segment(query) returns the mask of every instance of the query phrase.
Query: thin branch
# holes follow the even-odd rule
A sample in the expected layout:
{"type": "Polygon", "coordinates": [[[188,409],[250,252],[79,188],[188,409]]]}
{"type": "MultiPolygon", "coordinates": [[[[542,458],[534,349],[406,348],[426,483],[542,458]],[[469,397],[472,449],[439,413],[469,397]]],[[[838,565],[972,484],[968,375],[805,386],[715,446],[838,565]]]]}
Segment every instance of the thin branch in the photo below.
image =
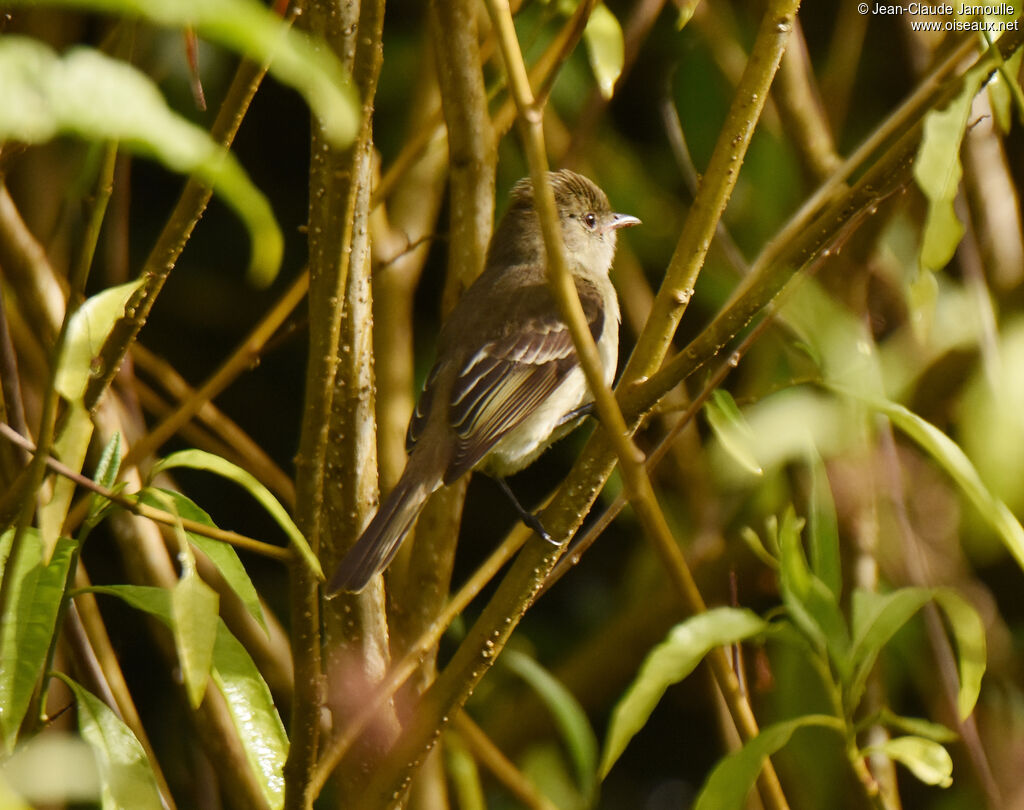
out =
{"type": "MultiPolygon", "coordinates": [[[[295,556],[290,549],[272,545],[232,531],[227,531],[172,514],[140,502],[130,495],[125,495],[106,488],[79,472],[70,468],[48,454],[44,459],[45,465],[62,476],[136,515],[170,527],[180,527],[187,531],[231,544],[236,547],[284,562],[291,562],[295,556]]],[[[33,453],[38,453],[36,446],[4,423],[0,423],[0,435],[17,445],[33,453]]]]}

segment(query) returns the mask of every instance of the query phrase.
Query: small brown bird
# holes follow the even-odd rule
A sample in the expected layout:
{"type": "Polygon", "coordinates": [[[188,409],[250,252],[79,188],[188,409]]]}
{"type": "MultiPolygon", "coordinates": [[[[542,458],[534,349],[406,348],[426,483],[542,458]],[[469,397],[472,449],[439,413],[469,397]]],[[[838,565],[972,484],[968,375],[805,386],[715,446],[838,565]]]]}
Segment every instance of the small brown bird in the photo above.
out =
{"type": "MultiPolygon", "coordinates": [[[[400,479],[331,578],[327,593],[362,590],[374,575],[387,568],[431,493],[477,468],[496,478],[510,494],[502,479],[526,466],[580,421],[593,400],[571,338],[547,285],[545,245],[533,203],[533,186],[526,177],[512,189],[510,206],[493,235],[484,272],[466,291],[441,329],[436,361],[427,378],[407,434],[408,461],[400,479]]],[[[639,224],[638,218],[612,212],[604,192],[584,176],[565,170],[550,174],[570,270],[610,385],[616,372],[620,315],[617,296],[609,278],[618,229],[639,224]]],[[[539,522],[516,505],[525,520],[543,535],[539,522]]]]}

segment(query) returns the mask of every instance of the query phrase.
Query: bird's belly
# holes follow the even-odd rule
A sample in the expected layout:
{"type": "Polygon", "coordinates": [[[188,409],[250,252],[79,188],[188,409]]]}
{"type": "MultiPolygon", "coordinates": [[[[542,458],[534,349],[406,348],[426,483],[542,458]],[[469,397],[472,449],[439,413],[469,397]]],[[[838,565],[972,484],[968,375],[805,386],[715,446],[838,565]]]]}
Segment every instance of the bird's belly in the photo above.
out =
{"type": "Polygon", "coordinates": [[[578,419],[562,425],[566,414],[586,404],[592,400],[583,372],[577,368],[570,373],[556,390],[550,395],[521,423],[501,438],[477,467],[490,475],[503,477],[513,474],[530,464],[551,444],[577,425],[578,419]]]}

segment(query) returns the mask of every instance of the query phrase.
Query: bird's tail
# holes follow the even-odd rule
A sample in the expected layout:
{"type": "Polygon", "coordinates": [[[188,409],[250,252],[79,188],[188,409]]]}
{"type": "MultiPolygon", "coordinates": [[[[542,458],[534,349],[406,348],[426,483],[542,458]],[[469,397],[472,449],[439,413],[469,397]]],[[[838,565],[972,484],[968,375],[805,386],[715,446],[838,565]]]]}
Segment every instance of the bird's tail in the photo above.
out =
{"type": "Polygon", "coordinates": [[[402,475],[398,483],[381,504],[376,514],[356,542],[345,555],[328,584],[327,596],[333,596],[342,591],[357,592],[363,590],[374,575],[384,570],[392,560],[436,485],[432,487],[414,479],[420,476],[402,475]]]}

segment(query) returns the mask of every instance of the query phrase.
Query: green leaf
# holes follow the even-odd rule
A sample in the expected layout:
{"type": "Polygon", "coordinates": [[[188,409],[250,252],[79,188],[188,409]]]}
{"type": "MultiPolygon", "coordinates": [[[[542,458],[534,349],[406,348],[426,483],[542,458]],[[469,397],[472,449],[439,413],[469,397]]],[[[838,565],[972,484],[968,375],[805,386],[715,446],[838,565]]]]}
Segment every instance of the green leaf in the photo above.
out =
{"type": "Polygon", "coordinates": [[[79,724],[82,735],[94,750],[101,775],[103,810],[162,810],[162,804],[152,768],[141,745],[132,732],[107,705],[68,677],[58,674],[75,695],[79,724]]]}
{"type": "MultiPolygon", "coordinates": [[[[125,305],[140,286],[143,280],[139,279],[128,283],[108,288],[90,297],[71,315],[55,378],[55,389],[68,401],[81,404],[88,384],[94,372],[93,364],[113,326],[125,313],[125,305]]],[[[4,52],[0,50],[0,58],[4,52]]]]}
{"type": "Polygon", "coordinates": [[[807,564],[800,538],[800,522],[790,506],[785,513],[779,531],[780,561],[780,584],[782,599],[788,613],[796,625],[820,651],[826,651],[841,669],[849,648],[849,633],[835,593],[811,572],[807,564]]]}
{"type": "Polygon", "coordinates": [[[743,748],[721,759],[708,778],[694,805],[694,810],[742,810],[746,797],[758,776],[766,759],[785,746],[797,730],[812,726],[832,728],[842,733],[844,724],[835,718],[823,715],[807,715],[763,728],[757,736],[745,744],[743,748]]]}
{"type": "Polygon", "coordinates": [[[677,30],[681,30],[688,24],[701,0],[677,0],[678,14],[676,24],[677,30]]]}
{"type": "Polygon", "coordinates": [[[446,772],[451,782],[460,810],[486,810],[487,806],[478,768],[475,759],[458,734],[446,733],[444,740],[443,752],[445,758],[446,772]]]}
{"type": "Polygon", "coordinates": [[[984,623],[975,608],[958,594],[947,588],[939,588],[934,593],[935,600],[946,616],[955,643],[960,683],[958,693],[958,709],[961,720],[966,719],[972,712],[980,693],[981,683],[986,667],[986,640],[984,623]]]}
{"type": "Polygon", "coordinates": [[[950,755],[942,745],[932,740],[914,736],[905,736],[891,739],[880,745],[869,747],[863,750],[863,754],[881,753],[904,765],[922,782],[946,788],[952,785],[952,771],[953,765],[950,755]]]}
{"type": "Polygon", "coordinates": [[[219,619],[218,611],[219,601],[218,595],[197,574],[193,568],[188,568],[173,590],[171,601],[173,619],[172,626],[182,674],[189,700],[193,708],[198,708],[204,696],[210,672],[219,619]]]}
{"type": "Polygon", "coordinates": [[[705,415],[709,424],[722,446],[741,467],[758,476],[764,474],[754,451],[755,439],[753,432],[730,394],[722,389],[716,389],[705,406],[705,415]]]}
{"type": "Polygon", "coordinates": [[[631,739],[643,727],[667,688],[688,676],[707,653],[716,647],[735,643],[752,637],[766,630],[769,624],[749,610],[734,608],[715,608],[687,620],[672,628],[665,640],[655,647],[645,659],[636,678],[614,708],[598,774],[604,779],[631,739]]]}
{"type": "Polygon", "coordinates": [[[602,96],[607,99],[611,98],[614,92],[615,84],[621,74],[624,62],[624,39],[621,27],[617,19],[604,3],[598,3],[594,8],[586,25],[583,36],[592,70],[602,96]]]}
{"type": "Polygon", "coordinates": [[[938,271],[952,258],[965,229],[953,209],[962,173],[959,153],[973,97],[979,92],[985,73],[973,69],[966,74],[961,91],[944,110],[932,110],[925,116],[921,143],[913,167],[914,178],[928,201],[928,207],[920,251],[920,264],[923,269],[938,271]]]}
{"type": "Polygon", "coordinates": [[[158,463],[154,469],[152,475],[177,467],[183,467],[208,471],[230,480],[246,489],[272,517],[285,532],[311,570],[323,581],[324,577],[319,561],[310,548],[306,540],[285,509],[267,488],[248,472],[223,458],[201,450],[191,449],[172,454],[158,463]]]}
{"type": "Polygon", "coordinates": [[[893,713],[888,709],[884,707],[877,717],[877,721],[889,727],[911,735],[922,737],[941,743],[952,743],[959,739],[957,733],[943,725],[921,718],[901,716],[893,713]]]}
{"type": "Polygon", "coordinates": [[[12,139],[29,143],[47,142],[59,135],[71,135],[90,140],[113,140],[127,149],[156,159],[174,171],[191,174],[220,194],[244,221],[252,239],[250,278],[259,285],[270,284],[277,272],[283,252],[283,238],[266,198],[251,182],[232,153],[203,131],[169,109],[154,82],[133,67],[83,46],[70,49],[62,57],[34,39],[8,34],[0,38],[0,84],[4,89],[4,104],[0,106],[0,140],[12,139]]]}
{"type": "Polygon", "coordinates": [[[832,592],[838,601],[842,588],[842,564],[839,543],[838,521],[825,465],[813,444],[808,449],[808,463],[811,475],[811,488],[808,519],[808,531],[811,568],[816,577],[832,592]]]}
{"type": "MultiPolygon", "coordinates": [[[[268,687],[245,649],[220,619],[214,645],[211,675],[214,684],[224,697],[247,759],[258,780],[269,806],[274,809],[282,807],[284,791],[283,768],[288,749],[288,740],[268,687]]],[[[91,591],[116,596],[132,606],[153,615],[170,628],[172,624],[171,593],[165,589],[146,586],[119,585],[92,587],[91,591]]]]}
{"type": "Polygon", "coordinates": [[[851,707],[858,704],[863,694],[867,678],[881,650],[892,638],[932,597],[932,590],[924,588],[906,587],[887,594],[882,594],[857,588],[852,594],[851,605],[853,640],[849,656],[850,672],[848,698],[851,707]]]}
{"type": "Polygon", "coordinates": [[[96,758],[90,745],[78,734],[49,727],[42,733],[36,734],[17,747],[12,756],[0,765],[0,807],[4,810],[31,810],[30,805],[16,800],[26,800],[36,807],[64,806],[76,803],[95,806],[101,799],[101,783],[96,758]],[[59,768],[54,767],[55,762],[61,763],[59,768]]]}
{"type": "MultiPolygon", "coordinates": [[[[93,474],[93,480],[99,485],[109,490],[116,488],[121,456],[121,432],[115,432],[103,450],[98,464],[93,474]]],[[[91,496],[88,516],[85,521],[86,533],[93,527],[98,524],[114,505],[96,492],[91,496]]]]}
{"type": "MultiPolygon", "coordinates": [[[[266,632],[267,625],[257,592],[235,549],[228,543],[185,530],[188,541],[206,555],[219,571],[228,585],[240,599],[247,611],[266,632]]],[[[208,514],[182,493],[165,489],[144,489],[138,496],[141,502],[166,511],[169,505],[181,518],[195,521],[213,528],[217,526],[208,514]]]]}
{"type": "Polygon", "coordinates": [[[506,666],[526,681],[540,698],[554,718],[571,757],[576,773],[577,783],[589,807],[597,787],[597,741],[585,712],[571,692],[547,670],[532,658],[518,651],[506,651],[500,660],[506,666]]]}
{"type": "Polygon", "coordinates": [[[861,399],[870,407],[887,416],[893,424],[915,442],[942,467],[976,508],[981,517],[987,521],[1022,568],[1024,568],[1024,528],[1005,504],[988,490],[970,461],[958,445],[933,425],[901,405],[885,400],[861,397],[855,392],[844,389],[836,389],[850,396],[861,399]]]}
{"type": "Polygon", "coordinates": [[[288,751],[288,739],[269,690],[253,661],[241,643],[232,635],[221,620],[218,627],[213,657],[212,679],[225,699],[249,764],[255,774],[269,806],[273,809],[282,807],[284,796],[284,781],[283,770],[288,751]]]}
{"type": "Polygon", "coordinates": [[[758,533],[748,526],[745,526],[740,529],[740,537],[752,552],[757,557],[766,565],[771,568],[777,570],[779,566],[779,560],[770,552],[758,533]]]}
{"type": "Polygon", "coordinates": [[[343,66],[325,42],[294,27],[255,0],[42,0],[11,0],[8,5],[44,5],[91,10],[145,19],[157,25],[192,29],[201,37],[217,43],[258,62],[267,63],[271,75],[300,92],[319,119],[324,135],[337,147],[347,146],[355,137],[359,126],[360,106],[357,94],[343,66]]]}
{"type": "MultiPolygon", "coordinates": [[[[10,590],[0,626],[0,659],[5,663],[0,668],[0,729],[6,749],[12,750],[32,697],[33,691],[42,672],[56,627],[56,622],[65,589],[66,579],[76,542],[66,537],[60,538],[48,563],[43,563],[43,543],[38,530],[30,527],[24,529],[14,570],[8,579],[10,590]]],[[[16,529],[10,528],[0,538],[0,576],[8,563],[11,546],[16,529]]]]}

